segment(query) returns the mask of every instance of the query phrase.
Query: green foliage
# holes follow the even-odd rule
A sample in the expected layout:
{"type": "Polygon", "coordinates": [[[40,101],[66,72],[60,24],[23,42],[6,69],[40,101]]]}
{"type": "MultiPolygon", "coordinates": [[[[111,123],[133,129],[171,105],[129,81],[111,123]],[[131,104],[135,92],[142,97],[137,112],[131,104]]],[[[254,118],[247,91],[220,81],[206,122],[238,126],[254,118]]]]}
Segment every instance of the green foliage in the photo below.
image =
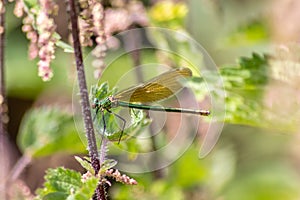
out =
{"type": "MultiPolygon", "coordinates": [[[[131,109],[130,112],[130,117],[131,123],[126,122],[126,126],[122,133],[122,128],[123,122],[117,123],[121,120],[112,113],[116,113],[120,108],[112,108],[110,113],[105,110],[102,112],[99,110],[97,114],[95,109],[92,110],[92,114],[94,121],[94,126],[96,131],[99,135],[103,135],[104,129],[103,130],[104,125],[102,116],[104,112],[104,117],[106,128],[104,135],[106,137],[111,141],[119,141],[121,134],[123,134],[121,141],[127,138],[140,132],[141,128],[149,124],[149,121],[143,111],[139,110],[131,109]]],[[[101,100],[106,98],[116,92],[116,88],[111,89],[110,91],[107,81],[99,86],[95,85],[92,85],[90,99],[92,103],[96,99],[101,100]]]]}
{"type": "Polygon", "coordinates": [[[82,142],[79,137],[76,129],[74,123],[73,116],[66,111],[59,108],[44,107],[31,110],[25,115],[21,125],[20,130],[18,136],[18,144],[21,149],[23,153],[31,157],[38,157],[50,155],[59,152],[80,153],[85,152],[85,148],[82,142]]]}
{"type": "Polygon", "coordinates": [[[268,66],[266,57],[262,57],[256,54],[253,54],[252,58],[241,58],[238,66],[228,67],[224,67],[220,69],[220,74],[224,82],[224,88],[226,92],[226,122],[233,123],[246,124],[258,126],[262,126],[261,122],[263,121],[262,110],[263,110],[262,99],[264,88],[268,81],[267,68],[268,66]]]}
{"type": "Polygon", "coordinates": [[[84,169],[90,172],[92,173],[90,174],[95,174],[94,168],[92,166],[90,160],[91,159],[87,157],[81,158],[82,157],[75,156],[75,158],[80,164],[84,169]]]}
{"type": "Polygon", "coordinates": [[[61,40],[61,36],[57,33],[54,33],[54,37],[57,39],[56,46],[61,47],[59,48],[63,49],[64,52],[69,53],[74,53],[74,50],[72,46],[67,43],[66,43],[61,40]]]}
{"type": "MultiPolygon", "coordinates": [[[[266,138],[261,137],[262,133],[256,134],[258,129],[251,129],[246,138],[247,126],[241,126],[236,136],[226,141],[227,136],[234,130],[224,130],[221,142],[224,146],[217,146],[209,156],[202,160],[197,159],[199,146],[193,146],[179,159],[166,169],[162,169],[163,178],[156,180],[154,173],[142,174],[138,179],[139,185],[131,187],[113,184],[111,199],[222,199],[226,200],[245,199],[263,200],[268,199],[298,199],[299,178],[293,167],[283,164],[294,149],[282,138],[275,142],[274,131],[266,138]]],[[[192,68],[194,76],[188,85],[195,91],[198,101],[208,94],[213,98],[220,99],[225,90],[226,123],[259,127],[283,127],[274,120],[267,119],[264,112],[265,108],[262,102],[269,75],[267,58],[256,53],[248,58],[242,57],[237,64],[227,66],[223,65],[216,71],[205,71],[201,69],[207,69],[203,62],[205,54],[197,49],[194,45],[180,34],[169,35],[161,32],[149,31],[149,35],[159,49],[166,50],[173,65],[192,68]],[[223,88],[216,84],[220,77],[223,81],[223,88]],[[207,84],[212,85],[208,90],[207,84]]],[[[191,19],[188,30],[192,32],[194,37],[201,41],[210,52],[219,52],[212,54],[217,63],[222,63],[222,58],[230,62],[241,55],[246,55],[245,51],[231,52],[234,48],[243,46],[253,53],[253,44],[261,44],[269,37],[267,28],[258,12],[249,12],[252,4],[262,4],[254,1],[196,1],[189,1],[191,19]],[[221,11],[215,15],[208,17],[212,9],[221,11]],[[225,49],[220,53],[220,47],[225,49]],[[240,7],[235,6],[240,3],[240,7]]],[[[74,127],[72,116],[58,109],[43,108],[30,111],[24,118],[19,135],[19,146],[25,154],[36,157],[50,155],[59,151],[67,151],[71,153],[83,152],[84,148],[74,127]]],[[[47,170],[45,187],[39,190],[37,199],[90,199],[97,184],[96,178],[90,177],[86,182],[82,183],[80,174],[73,171],[60,168],[47,170]]],[[[9,90],[18,95],[22,92],[28,96],[33,96],[43,88],[32,89],[32,83],[39,79],[28,75],[30,70],[21,63],[25,54],[12,47],[9,61],[8,74],[9,90]],[[23,66],[19,70],[15,70],[14,66],[23,66]],[[30,90],[23,89],[25,85],[29,85],[30,90]],[[10,85],[14,86],[13,91],[10,85]]],[[[159,2],[151,8],[149,13],[153,24],[171,28],[181,28],[183,33],[188,34],[183,24],[187,13],[187,8],[185,4],[168,2],[159,2]]],[[[124,131],[124,139],[140,132],[149,122],[142,111],[133,110],[129,115],[131,121],[124,131]]],[[[107,123],[107,128],[104,134],[107,138],[113,141],[118,141],[121,133],[119,120],[112,114],[105,112],[104,118],[107,123]]],[[[105,83],[100,86],[93,86],[91,100],[96,97],[102,99],[116,92],[116,89],[109,90],[108,85],[105,83]]],[[[94,109],[93,114],[95,121],[95,127],[98,134],[103,134],[103,124],[101,113],[96,114],[94,109]]],[[[139,145],[135,140],[129,140],[120,144],[127,150],[134,153],[138,151],[139,145]]],[[[88,171],[93,174],[94,170],[91,165],[89,158],[82,159],[76,156],[77,161],[88,171]]],[[[119,68],[118,73],[122,74],[125,68],[131,66],[131,62],[123,59],[113,64],[119,68]]],[[[54,35],[58,40],[57,45],[67,52],[73,52],[73,48],[61,41],[59,35],[54,35]]],[[[101,172],[115,166],[117,161],[107,159],[102,165],[101,172]]],[[[25,6],[30,9],[38,9],[38,0],[25,0],[25,6]]],[[[116,82],[117,76],[112,76],[117,70],[109,68],[106,79],[116,82]]],[[[212,110],[212,114],[223,121],[222,114],[212,110]]],[[[226,125],[232,127],[236,130],[237,125],[226,125]]],[[[120,109],[116,108],[112,111],[118,113],[120,109]]],[[[18,44],[14,37],[11,41],[18,44]]],[[[286,120],[291,121],[288,113],[286,120]]],[[[261,52],[258,47],[254,52],[261,52]]],[[[282,64],[286,64],[284,59],[282,64]]],[[[167,141],[158,141],[162,143],[167,141]]]]}
{"type": "MultiPolygon", "coordinates": [[[[194,90],[196,95],[200,98],[207,94],[207,89],[205,90],[207,83],[211,84],[216,82],[220,77],[223,82],[223,87],[214,87],[210,92],[212,98],[219,99],[225,98],[225,105],[219,105],[224,106],[226,114],[225,122],[236,124],[244,124],[261,127],[266,127],[268,123],[262,123],[266,120],[263,115],[263,111],[264,107],[262,101],[265,86],[268,82],[268,69],[267,58],[254,53],[251,58],[242,57],[239,61],[237,66],[225,66],[220,68],[218,73],[214,72],[210,72],[206,73],[204,78],[194,77],[188,85],[194,90]]],[[[218,117],[220,121],[223,120],[223,113],[212,113],[218,117]]]]}
{"type": "Polygon", "coordinates": [[[24,4],[28,10],[30,10],[34,8],[39,6],[38,1],[36,0],[24,0],[24,2],[23,0],[24,4]]]}
{"type": "MultiPolygon", "coordinates": [[[[95,174],[95,172],[92,166],[91,165],[90,158],[86,157],[84,157],[84,159],[81,158],[77,156],[75,156],[75,158],[81,165],[81,166],[92,174],[95,174]]],[[[101,164],[101,168],[99,173],[102,174],[102,172],[104,172],[109,169],[113,168],[117,163],[117,161],[112,159],[105,159],[105,161],[101,164]]]]}
{"type": "Polygon", "coordinates": [[[37,190],[37,195],[36,199],[59,200],[66,200],[64,199],[73,200],[83,200],[90,199],[93,195],[95,190],[98,183],[98,179],[92,176],[85,180],[85,182],[82,182],[81,174],[78,172],[60,167],[56,169],[48,169],[46,173],[45,178],[44,188],[37,190]]]}

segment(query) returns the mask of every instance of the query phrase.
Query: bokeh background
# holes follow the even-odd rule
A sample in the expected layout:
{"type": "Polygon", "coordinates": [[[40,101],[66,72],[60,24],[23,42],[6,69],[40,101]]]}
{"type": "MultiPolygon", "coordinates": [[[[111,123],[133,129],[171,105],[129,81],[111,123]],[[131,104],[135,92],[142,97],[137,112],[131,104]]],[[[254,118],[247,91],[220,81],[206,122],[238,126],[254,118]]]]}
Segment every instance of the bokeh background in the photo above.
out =
{"type": "MultiPolygon", "coordinates": [[[[154,26],[183,31],[188,34],[204,47],[215,62],[224,80],[226,95],[226,113],[225,124],[218,142],[210,154],[199,160],[199,150],[201,143],[201,129],[198,137],[190,147],[178,160],[168,167],[160,170],[143,174],[129,174],[138,181],[138,185],[130,186],[114,183],[109,190],[110,199],[167,199],[272,200],[295,200],[300,198],[299,118],[299,75],[300,71],[299,58],[300,48],[299,43],[300,27],[298,22],[300,6],[300,2],[296,0],[265,0],[261,1],[241,0],[232,0],[146,1],[130,1],[114,0],[104,2],[111,11],[107,18],[110,28],[117,33],[121,30],[120,25],[128,23],[125,18],[118,18],[125,11],[132,15],[143,16],[143,22],[133,27],[154,26]],[[129,10],[129,3],[142,5],[140,10],[129,10]]],[[[24,170],[10,193],[12,199],[23,199],[30,198],[36,189],[42,186],[46,168],[63,166],[85,172],[72,156],[88,154],[74,127],[72,112],[72,102],[75,74],[73,55],[58,48],[52,66],[55,75],[50,82],[43,82],[37,75],[37,60],[28,60],[28,42],[22,30],[22,20],[13,15],[14,3],[7,6],[6,19],[6,39],[5,76],[9,115],[7,143],[0,156],[6,158],[5,164],[1,164],[1,177],[5,177],[17,161],[26,153],[33,157],[30,163],[24,170]]],[[[68,42],[68,21],[64,3],[59,0],[60,12],[56,19],[57,31],[64,41],[68,42]]],[[[181,61],[173,61],[157,52],[149,50],[140,56],[142,63],[151,61],[177,64],[181,61]]],[[[121,74],[134,66],[134,58],[124,57],[113,63],[119,69],[121,74]]],[[[116,49],[107,50],[107,59],[125,51],[126,45],[116,45],[116,49]]],[[[150,38],[143,36],[146,43],[159,42],[167,40],[149,32],[150,38]]],[[[113,86],[117,81],[114,72],[109,70],[105,73],[107,81],[113,86]]],[[[87,77],[93,78],[93,68],[89,66],[87,70],[87,77]]],[[[181,49],[182,42],[173,40],[171,44],[181,49]]],[[[193,49],[185,48],[187,54],[194,54],[193,49]]],[[[87,47],[86,56],[91,51],[87,47]]],[[[129,24],[124,30],[132,28],[129,24]]],[[[127,148],[134,148],[132,143],[127,148]]]]}

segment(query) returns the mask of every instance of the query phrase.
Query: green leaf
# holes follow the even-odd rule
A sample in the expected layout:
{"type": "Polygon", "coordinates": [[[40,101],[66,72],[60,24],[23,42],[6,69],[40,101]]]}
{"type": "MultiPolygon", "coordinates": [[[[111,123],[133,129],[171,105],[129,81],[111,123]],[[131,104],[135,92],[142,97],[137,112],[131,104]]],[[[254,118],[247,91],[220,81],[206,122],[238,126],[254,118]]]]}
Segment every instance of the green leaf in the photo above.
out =
{"type": "Polygon", "coordinates": [[[72,46],[60,40],[56,42],[56,46],[57,46],[63,49],[65,51],[63,52],[70,53],[74,53],[74,50],[72,46]]]}
{"type": "Polygon", "coordinates": [[[43,189],[40,189],[36,192],[41,196],[46,196],[48,195],[53,196],[65,194],[67,196],[77,190],[82,186],[81,178],[81,174],[78,172],[60,167],[61,168],[53,169],[49,169],[46,171],[44,187],[43,189]]]}
{"type": "Polygon", "coordinates": [[[107,170],[112,168],[117,165],[117,161],[113,159],[107,159],[102,163],[101,167],[100,171],[101,169],[101,173],[102,172],[108,171],[107,170]]]}
{"type": "Polygon", "coordinates": [[[65,200],[67,198],[67,194],[60,192],[52,192],[54,193],[50,193],[46,195],[42,198],[40,199],[47,200],[65,200]]]}
{"type": "Polygon", "coordinates": [[[56,169],[48,169],[46,173],[45,178],[44,188],[37,190],[38,195],[35,199],[73,199],[77,200],[90,199],[93,195],[96,187],[98,183],[97,177],[90,177],[83,183],[81,180],[81,174],[78,172],[60,167],[56,169]]]}
{"type": "Polygon", "coordinates": [[[77,131],[74,125],[74,121],[72,115],[65,111],[59,108],[44,107],[42,108],[34,109],[30,111],[24,116],[20,129],[18,136],[18,142],[19,146],[24,153],[30,156],[34,157],[38,157],[50,155],[54,153],[62,151],[72,153],[81,153],[86,151],[84,146],[78,135],[77,131]]]}
{"type": "Polygon", "coordinates": [[[39,7],[38,0],[25,0],[23,1],[24,5],[27,9],[28,10],[30,11],[31,9],[39,7]]]}
{"type": "MultiPolygon", "coordinates": [[[[251,58],[241,58],[237,66],[225,66],[220,68],[219,73],[215,72],[207,72],[204,78],[206,79],[195,77],[190,81],[189,85],[195,92],[198,99],[202,98],[208,93],[214,98],[218,99],[225,97],[220,95],[226,94],[225,99],[225,109],[226,113],[225,122],[237,124],[243,124],[261,127],[267,125],[263,123],[267,119],[264,119],[263,112],[264,107],[262,101],[264,92],[264,88],[268,82],[268,69],[267,58],[254,53],[251,58]],[[206,83],[213,84],[221,76],[224,88],[215,86],[210,92],[206,88],[206,83]]],[[[223,120],[223,113],[214,113],[215,116],[219,118],[219,120],[223,120]]]]}
{"type": "Polygon", "coordinates": [[[87,157],[83,157],[85,158],[83,159],[77,156],[75,156],[75,159],[79,162],[81,166],[92,174],[95,174],[94,168],[92,166],[90,160],[91,159],[87,157]]]}
{"type": "Polygon", "coordinates": [[[91,199],[94,193],[98,183],[98,181],[95,177],[91,177],[93,178],[88,179],[82,186],[79,190],[78,189],[74,195],[72,195],[68,196],[67,200],[84,200],[91,199]]]}
{"type": "Polygon", "coordinates": [[[54,191],[64,192],[67,193],[71,192],[72,189],[75,189],[74,190],[79,188],[82,186],[81,179],[81,174],[78,172],[71,170],[62,168],[59,168],[55,169],[49,169],[46,173],[46,174],[45,178],[47,182],[45,184],[46,187],[54,191]]]}

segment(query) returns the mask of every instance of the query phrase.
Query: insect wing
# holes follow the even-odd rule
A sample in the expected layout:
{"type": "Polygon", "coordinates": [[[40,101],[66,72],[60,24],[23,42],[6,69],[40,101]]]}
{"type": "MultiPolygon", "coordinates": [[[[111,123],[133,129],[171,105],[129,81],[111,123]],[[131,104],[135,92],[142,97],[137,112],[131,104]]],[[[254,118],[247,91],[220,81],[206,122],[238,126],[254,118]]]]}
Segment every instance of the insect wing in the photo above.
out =
{"type": "Polygon", "coordinates": [[[116,94],[114,97],[120,101],[135,102],[145,103],[149,103],[162,100],[167,98],[173,95],[183,88],[182,82],[181,84],[180,79],[193,76],[191,70],[187,68],[179,68],[177,69],[171,70],[151,79],[144,83],[122,91],[116,94]]]}

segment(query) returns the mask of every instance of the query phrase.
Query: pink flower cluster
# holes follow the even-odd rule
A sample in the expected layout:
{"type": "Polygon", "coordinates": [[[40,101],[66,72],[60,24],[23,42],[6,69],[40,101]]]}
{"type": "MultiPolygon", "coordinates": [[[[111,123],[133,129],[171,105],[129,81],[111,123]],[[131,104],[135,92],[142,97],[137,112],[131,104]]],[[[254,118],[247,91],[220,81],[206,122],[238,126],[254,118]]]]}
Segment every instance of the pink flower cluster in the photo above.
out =
{"type": "Polygon", "coordinates": [[[30,14],[23,19],[23,22],[22,31],[27,34],[26,35],[27,39],[29,39],[30,43],[29,44],[29,58],[32,59],[36,58],[38,54],[39,49],[38,48],[37,43],[38,39],[38,35],[37,31],[33,28],[34,20],[34,19],[30,14]]]}
{"type": "MultiPolygon", "coordinates": [[[[119,182],[130,185],[136,185],[137,183],[137,181],[124,174],[122,175],[118,170],[114,169],[107,169],[102,175],[98,174],[97,177],[100,178],[100,182],[103,184],[107,184],[107,185],[111,186],[111,183],[104,177],[110,177],[114,179],[118,182],[119,182]]],[[[94,175],[90,172],[88,170],[86,173],[82,175],[81,180],[84,183],[94,175]]]]}
{"type": "Polygon", "coordinates": [[[93,41],[91,40],[91,36],[93,36],[93,22],[91,8],[89,4],[89,0],[79,0],[79,4],[82,10],[80,13],[80,16],[78,20],[78,23],[80,31],[80,39],[81,45],[86,46],[91,46],[93,45],[93,41]]]}
{"type": "Polygon", "coordinates": [[[96,40],[97,45],[93,52],[92,52],[96,59],[94,60],[93,65],[95,69],[94,73],[94,77],[97,79],[100,77],[103,70],[106,66],[104,60],[104,59],[106,55],[107,48],[106,43],[106,37],[104,27],[104,19],[105,14],[104,13],[104,9],[101,3],[99,2],[94,2],[94,6],[92,7],[92,11],[94,26],[94,30],[96,34],[97,35],[96,40]]]}
{"type": "Polygon", "coordinates": [[[148,24],[148,20],[146,12],[144,7],[142,3],[137,1],[129,1],[129,3],[124,4],[120,1],[112,1],[112,8],[108,8],[104,10],[103,6],[99,1],[95,0],[80,0],[80,6],[82,10],[79,21],[81,41],[83,46],[92,46],[93,43],[90,36],[96,35],[96,41],[97,45],[92,53],[95,58],[93,65],[95,67],[94,76],[95,78],[99,78],[105,66],[104,58],[106,54],[107,49],[113,44],[118,44],[110,37],[115,33],[128,29],[131,25],[136,24],[136,25],[145,26],[148,24]],[[108,41],[107,38],[111,38],[108,41]]]}
{"type": "Polygon", "coordinates": [[[124,174],[123,175],[116,169],[110,169],[105,172],[105,174],[106,176],[114,178],[117,181],[125,184],[132,185],[136,185],[137,183],[137,181],[124,174]]]}
{"type": "Polygon", "coordinates": [[[23,1],[17,0],[15,6],[14,13],[17,17],[21,17],[25,10],[28,14],[23,20],[23,25],[22,30],[26,33],[26,37],[30,40],[29,49],[29,58],[32,59],[36,58],[38,56],[40,59],[38,63],[38,74],[42,79],[44,81],[49,81],[53,76],[53,72],[50,66],[51,61],[56,57],[54,56],[55,50],[55,45],[56,41],[55,34],[56,26],[54,20],[51,16],[57,14],[58,10],[58,6],[54,1],[50,0],[39,0],[40,5],[40,9],[38,10],[33,9],[29,10],[24,6],[23,1]]]}
{"type": "Polygon", "coordinates": [[[23,16],[24,12],[24,5],[22,0],[16,0],[15,5],[14,12],[15,16],[19,17],[19,18],[23,16]]]}
{"type": "Polygon", "coordinates": [[[110,36],[114,33],[126,30],[127,29],[133,24],[139,25],[141,26],[145,26],[149,23],[145,8],[144,7],[142,3],[137,1],[130,1],[129,3],[124,5],[126,7],[116,8],[110,8],[105,10],[105,33],[110,36]]]}
{"type": "Polygon", "coordinates": [[[102,5],[99,1],[95,0],[80,0],[79,2],[82,10],[80,14],[79,22],[80,32],[80,38],[82,46],[92,46],[93,42],[91,36],[96,35],[97,50],[93,54],[96,58],[97,62],[93,62],[95,67],[94,76],[95,78],[99,78],[103,69],[105,68],[104,58],[106,54],[106,49],[105,41],[106,41],[104,29],[104,9],[102,5]]]}
{"type": "Polygon", "coordinates": [[[38,55],[40,59],[38,63],[38,74],[44,81],[48,81],[53,77],[53,73],[51,67],[50,69],[50,64],[53,59],[55,58],[54,54],[55,50],[55,43],[57,40],[54,36],[56,28],[56,26],[52,17],[51,19],[51,15],[56,15],[58,10],[58,6],[56,5],[54,1],[48,0],[39,0],[41,8],[37,16],[36,23],[37,26],[39,31],[38,46],[39,50],[38,55]]]}

